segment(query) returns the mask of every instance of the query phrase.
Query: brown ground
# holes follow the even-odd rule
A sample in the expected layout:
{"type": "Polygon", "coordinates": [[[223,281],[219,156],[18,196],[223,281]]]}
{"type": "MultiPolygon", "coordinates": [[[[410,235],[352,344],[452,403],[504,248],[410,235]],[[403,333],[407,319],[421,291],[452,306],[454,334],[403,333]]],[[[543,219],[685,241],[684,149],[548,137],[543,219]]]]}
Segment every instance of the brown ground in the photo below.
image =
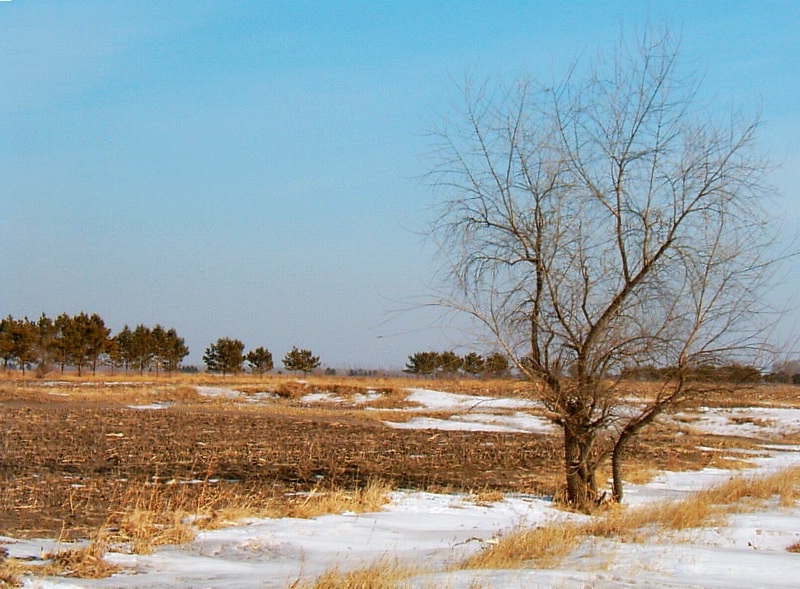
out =
{"type": "MultiPolygon", "coordinates": [[[[267,497],[321,485],[355,486],[377,478],[399,487],[472,491],[490,489],[553,495],[560,487],[562,442],[558,436],[501,433],[396,430],[354,411],[286,408],[285,412],[241,406],[235,403],[210,403],[189,401],[161,410],[131,409],[108,394],[108,398],[63,397],[5,383],[0,388],[0,536],[83,538],[110,521],[110,514],[131,485],[153,482],[206,480],[208,485],[185,485],[192,492],[201,493],[209,485],[227,486],[244,494],[267,497]]],[[[642,435],[633,447],[629,468],[700,468],[714,460],[714,454],[697,451],[696,445],[717,446],[729,443],[721,439],[677,437],[663,429],[642,435]]]]}

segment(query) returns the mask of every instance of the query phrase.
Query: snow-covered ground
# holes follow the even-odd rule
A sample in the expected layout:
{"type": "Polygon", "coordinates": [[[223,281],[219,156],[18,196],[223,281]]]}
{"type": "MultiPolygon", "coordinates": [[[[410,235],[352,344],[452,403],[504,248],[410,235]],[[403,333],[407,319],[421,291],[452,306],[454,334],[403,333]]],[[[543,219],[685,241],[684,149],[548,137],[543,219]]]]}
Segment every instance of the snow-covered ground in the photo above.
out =
{"type": "Polygon", "coordinates": [[[404,422],[383,422],[392,427],[402,429],[430,429],[504,432],[541,433],[555,431],[553,424],[543,417],[522,411],[508,412],[512,410],[525,409],[531,410],[537,407],[536,402],[525,399],[513,399],[465,395],[421,389],[411,389],[406,399],[418,405],[415,411],[441,411],[453,414],[447,419],[427,417],[416,417],[404,422]]]}
{"type": "MultiPolygon", "coordinates": [[[[744,587],[800,587],[800,556],[785,549],[800,541],[800,503],[788,509],[773,502],[754,512],[730,516],[724,525],[660,535],[637,544],[593,538],[554,570],[473,570],[448,572],[448,567],[482,548],[485,542],[517,526],[536,526],[556,520],[586,517],[557,510],[547,499],[513,495],[491,505],[477,504],[467,496],[395,491],[390,504],[378,513],[329,515],[311,519],[250,520],[230,528],[200,533],[191,544],[181,547],[162,547],[149,556],[108,553],[107,560],[123,566],[126,572],[101,580],[60,579],[27,580],[27,587],[51,588],[60,587],[283,588],[301,575],[310,578],[335,565],[342,569],[365,566],[385,557],[421,566],[429,572],[408,580],[405,585],[421,589],[515,588],[744,587]]],[[[427,410],[453,411],[453,418],[416,423],[426,427],[472,427],[477,423],[519,428],[512,431],[529,431],[546,423],[524,411],[533,408],[529,401],[474,397],[414,389],[408,397],[427,410]]],[[[682,416],[691,418],[691,428],[770,438],[773,432],[798,431],[800,420],[798,409],[710,409],[682,416]]],[[[646,485],[627,485],[626,502],[632,505],[680,497],[688,492],[723,482],[744,472],[712,469],[698,472],[664,473],[646,485]]],[[[754,464],[751,474],[772,472],[800,464],[800,447],[766,446],[760,456],[748,459],[754,464]]],[[[0,537],[12,557],[37,556],[58,547],[52,540],[19,541],[0,537]]],[[[205,394],[229,395],[225,390],[207,390],[205,394]]]]}

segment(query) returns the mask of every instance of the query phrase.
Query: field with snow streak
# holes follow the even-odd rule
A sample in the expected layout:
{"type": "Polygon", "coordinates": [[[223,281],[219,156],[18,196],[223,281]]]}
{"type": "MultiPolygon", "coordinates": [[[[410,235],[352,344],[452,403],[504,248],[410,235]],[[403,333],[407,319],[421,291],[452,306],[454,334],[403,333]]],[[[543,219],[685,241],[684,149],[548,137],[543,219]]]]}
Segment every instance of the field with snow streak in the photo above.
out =
{"type": "MultiPolygon", "coordinates": [[[[157,546],[150,554],[134,553],[124,544],[104,546],[103,560],[118,571],[106,578],[92,579],[23,574],[18,577],[28,587],[157,587],[280,588],[296,586],[334,568],[345,571],[375,564],[399,569],[394,578],[398,587],[494,588],[511,587],[796,587],[800,572],[800,554],[787,549],[800,543],[800,490],[792,489],[792,500],[737,501],[747,505],[735,512],[721,513],[702,526],[679,529],[643,528],[633,537],[587,536],[553,563],[465,569],[467,559],[491,550],[503,537],[521,529],[586,525],[592,518],[560,510],[547,494],[524,494],[513,480],[503,492],[483,493],[484,488],[453,485],[453,492],[433,492],[435,485],[392,490],[384,507],[365,513],[350,511],[313,517],[252,517],[214,529],[201,529],[183,544],[157,546]]],[[[284,412],[311,428],[316,421],[345,432],[352,418],[363,419],[362,426],[391,436],[421,436],[414,453],[456,434],[486,445],[539,436],[557,439],[558,434],[534,400],[469,391],[469,395],[413,386],[394,390],[396,407],[381,406],[381,393],[367,387],[362,391],[320,387],[295,390],[289,403],[280,390],[254,386],[180,385],[195,389],[178,395],[158,394],[159,384],[136,385],[138,396],[121,398],[112,413],[120,425],[115,431],[103,420],[104,455],[134,446],[114,446],[136,436],[123,423],[134,413],[143,425],[153,416],[197,416],[234,411],[241,422],[260,414],[258,408],[285,403],[284,412]]],[[[663,471],[642,484],[627,484],[625,511],[692,498],[701,489],[724,484],[736,477],[751,477],[753,481],[800,465],[800,414],[790,392],[777,403],[762,402],[758,407],[697,407],[665,420],[663,426],[677,433],[675,451],[685,437],[704,454],[706,469],[663,471]],[[726,461],[741,468],[725,469],[726,461]]],[[[45,565],[44,556],[87,544],[88,539],[71,545],[52,537],[8,533],[11,524],[6,524],[0,541],[10,560],[45,565]]],[[[40,388],[25,385],[2,399],[9,409],[46,403],[40,388]]],[[[85,386],[55,387],[92,416],[98,402],[85,395],[85,386]]],[[[11,443],[20,441],[9,433],[22,417],[17,413],[15,422],[6,421],[5,458],[12,456],[11,443]]],[[[413,468],[414,460],[427,469],[425,458],[385,465],[387,471],[413,468]]],[[[199,465],[169,473],[188,485],[199,465]]],[[[55,471],[58,465],[44,460],[30,469],[55,471]]],[[[194,448],[207,449],[213,438],[196,438],[194,448]]],[[[475,456],[476,461],[499,459],[498,453],[475,456]]],[[[73,478],[77,498],[83,481],[73,478]]],[[[307,476],[324,478],[328,473],[321,470],[307,476]]],[[[664,467],[653,450],[653,466],[664,467]]],[[[127,473],[132,477],[144,464],[138,464],[127,473]]],[[[81,471],[74,461],[66,471],[81,471]]],[[[90,468],[103,466],[98,456],[90,468]]],[[[509,461],[508,470],[524,466],[509,461]]],[[[495,476],[493,490],[503,486],[495,476]]]]}

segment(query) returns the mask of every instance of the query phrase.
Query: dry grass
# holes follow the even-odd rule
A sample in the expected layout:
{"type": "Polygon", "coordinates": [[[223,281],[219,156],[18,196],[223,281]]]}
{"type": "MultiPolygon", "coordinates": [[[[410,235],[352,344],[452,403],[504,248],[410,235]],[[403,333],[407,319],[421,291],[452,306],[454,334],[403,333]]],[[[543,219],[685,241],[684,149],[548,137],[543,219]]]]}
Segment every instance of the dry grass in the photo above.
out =
{"type": "Polygon", "coordinates": [[[796,553],[800,553],[800,542],[798,542],[786,548],[787,552],[796,553]]]}
{"type": "Polygon", "coordinates": [[[193,540],[195,536],[194,528],[187,523],[189,516],[207,508],[205,499],[202,492],[199,500],[189,496],[182,488],[176,490],[170,485],[149,483],[130,487],[120,499],[117,509],[112,513],[109,524],[109,539],[118,544],[122,543],[127,544],[130,552],[137,554],[151,554],[157,546],[167,544],[182,545],[193,540]]]}
{"type": "Polygon", "coordinates": [[[108,546],[103,537],[99,537],[82,546],[69,546],[55,552],[43,554],[40,559],[23,559],[9,558],[0,563],[0,588],[23,586],[23,577],[27,576],[42,577],[51,577],[55,576],[86,579],[99,579],[106,578],[120,571],[120,567],[110,564],[104,559],[108,546]]]}
{"type": "Polygon", "coordinates": [[[395,561],[384,559],[367,567],[343,572],[337,566],[323,573],[313,580],[299,578],[287,586],[287,589],[403,589],[409,586],[403,582],[420,572],[419,568],[403,565],[395,561]]]}
{"type": "Polygon", "coordinates": [[[465,501],[472,503],[478,506],[487,506],[504,500],[505,494],[503,491],[495,489],[484,489],[482,490],[473,490],[465,497],[465,501]]]}
{"type": "Polygon", "coordinates": [[[578,525],[566,523],[552,523],[541,527],[530,529],[517,529],[504,536],[496,543],[487,545],[486,549],[468,559],[464,564],[464,568],[481,569],[512,569],[530,565],[542,568],[548,568],[554,566],[580,546],[586,535],[578,525]]]}
{"type": "Polygon", "coordinates": [[[37,571],[40,576],[57,576],[90,579],[106,578],[120,571],[120,567],[110,564],[103,559],[108,546],[102,541],[94,541],[83,547],[63,549],[53,554],[45,555],[45,559],[49,561],[37,571]]]}
{"type": "Polygon", "coordinates": [[[149,483],[132,487],[121,497],[108,525],[107,540],[117,545],[125,545],[132,554],[149,554],[160,545],[182,545],[192,541],[198,529],[216,529],[234,524],[248,518],[263,517],[279,518],[284,517],[310,518],[332,513],[377,511],[387,503],[391,487],[379,481],[371,481],[362,488],[350,489],[339,488],[323,489],[318,487],[307,493],[273,495],[241,494],[239,487],[214,485],[206,481],[194,484],[202,486],[199,493],[188,484],[168,483],[149,483]]]}
{"type": "Polygon", "coordinates": [[[370,482],[364,487],[350,490],[346,489],[330,489],[326,490],[317,488],[306,494],[296,495],[293,501],[276,501],[267,511],[269,517],[287,517],[310,518],[328,514],[348,512],[362,513],[378,511],[389,502],[389,493],[393,490],[391,486],[381,481],[376,480],[370,482]]]}
{"type": "MultiPolygon", "coordinates": [[[[592,536],[627,542],[641,541],[664,531],[676,531],[722,523],[727,515],[758,509],[765,502],[777,497],[782,506],[793,506],[800,498],[800,468],[794,468],[764,477],[737,477],[724,484],[694,493],[684,500],[632,509],[610,505],[605,513],[584,524],[559,522],[533,529],[521,529],[508,534],[482,552],[468,559],[464,565],[468,568],[516,568],[529,565],[552,568],[592,536]]],[[[800,542],[794,548],[800,550],[800,542]]]]}
{"type": "MultiPolygon", "coordinates": [[[[218,487],[205,481],[200,493],[187,491],[190,486],[165,483],[149,483],[132,486],[118,501],[118,507],[88,544],[78,547],[73,545],[35,560],[25,561],[11,558],[0,561],[0,588],[22,586],[22,575],[86,578],[104,578],[122,570],[103,559],[108,547],[136,554],[151,554],[157,546],[168,544],[184,544],[194,540],[197,528],[210,529],[230,525],[248,517],[313,517],[330,513],[376,511],[388,501],[389,485],[376,481],[356,490],[334,489],[323,491],[318,489],[306,494],[272,498],[266,501],[261,497],[239,494],[232,488],[218,487]]],[[[401,569],[381,563],[360,576],[357,572],[342,574],[341,579],[349,579],[349,585],[336,585],[334,580],[340,573],[332,571],[323,576],[320,587],[390,587],[389,579],[401,569]],[[367,579],[380,568],[378,579],[386,585],[361,585],[359,579],[367,579]]],[[[307,587],[303,583],[295,587],[307,587]]]]}
{"type": "Polygon", "coordinates": [[[16,559],[13,558],[9,559],[0,559],[0,589],[6,589],[22,587],[23,583],[22,577],[26,571],[25,567],[16,559]]]}

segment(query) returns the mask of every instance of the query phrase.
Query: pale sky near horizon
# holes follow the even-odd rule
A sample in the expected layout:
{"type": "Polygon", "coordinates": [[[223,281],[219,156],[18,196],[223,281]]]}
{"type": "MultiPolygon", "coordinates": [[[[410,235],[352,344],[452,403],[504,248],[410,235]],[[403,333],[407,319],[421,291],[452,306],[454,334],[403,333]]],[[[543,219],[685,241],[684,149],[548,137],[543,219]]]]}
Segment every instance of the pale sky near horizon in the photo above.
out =
{"type": "MultiPolygon", "coordinates": [[[[394,314],[431,291],[433,247],[421,237],[435,197],[420,179],[426,170],[427,129],[451,110],[463,76],[509,78],[526,72],[546,79],[561,78],[567,67],[649,24],[679,32],[683,62],[704,74],[703,96],[713,105],[761,114],[763,149],[778,166],[771,178],[781,193],[778,212],[796,226],[800,184],[800,2],[793,1],[431,2],[58,1],[12,0],[0,3],[0,312],[15,316],[87,312],[100,314],[115,332],[127,323],[174,327],[192,349],[188,362],[200,364],[204,348],[219,337],[241,338],[248,349],[265,345],[278,361],[292,345],[313,349],[327,367],[398,368],[417,350],[478,347],[471,335],[440,325],[431,309],[394,314]]],[[[790,295],[800,284],[791,271],[785,287],[790,295]]]]}

